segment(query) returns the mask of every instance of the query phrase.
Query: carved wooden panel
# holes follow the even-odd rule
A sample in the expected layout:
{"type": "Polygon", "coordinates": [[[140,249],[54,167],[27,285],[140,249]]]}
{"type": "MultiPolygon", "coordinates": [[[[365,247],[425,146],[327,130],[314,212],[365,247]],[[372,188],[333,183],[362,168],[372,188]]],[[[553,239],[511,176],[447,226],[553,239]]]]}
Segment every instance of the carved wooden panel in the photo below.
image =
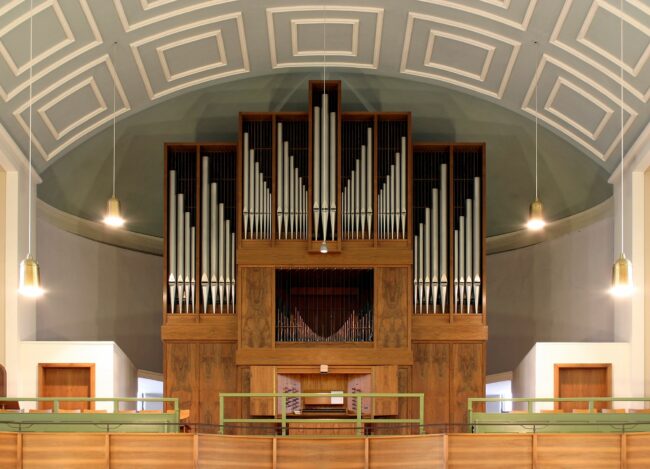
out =
{"type": "MultiPolygon", "coordinates": [[[[204,425],[199,430],[204,433],[210,433],[219,431],[219,392],[237,392],[237,370],[235,362],[236,343],[203,343],[198,344],[199,392],[200,399],[199,408],[199,421],[204,425]]],[[[226,399],[225,404],[225,417],[234,418],[239,415],[239,399],[226,399]]]]}
{"type": "Polygon", "coordinates": [[[195,421],[199,418],[198,411],[199,389],[198,380],[197,357],[197,349],[198,345],[186,343],[166,343],[165,348],[165,397],[175,397],[179,399],[180,409],[190,409],[190,421],[195,421]]]}
{"type": "MultiPolygon", "coordinates": [[[[440,424],[440,426],[427,427],[427,433],[446,432],[445,424],[449,421],[450,413],[450,345],[443,343],[414,343],[412,346],[414,358],[414,363],[412,368],[411,379],[412,392],[425,393],[425,424],[440,424]]],[[[418,416],[418,407],[413,404],[412,411],[413,419],[418,416]]]]}
{"type": "Polygon", "coordinates": [[[241,268],[241,284],[238,292],[241,305],[241,343],[243,347],[252,348],[266,348],[272,346],[274,305],[274,268],[241,268]]]}
{"type": "MultiPolygon", "coordinates": [[[[250,393],[271,393],[276,392],[275,367],[269,366],[250,366],[250,393]]],[[[252,416],[270,416],[274,415],[274,398],[250,398],[250,412],[252,416]]]]}
{"type": "MultiPolygon", "coordinates": [[[[484,375],[485,366],[484,355],[484,344],[478,343],[458,343],[452,345],[451,368],[451,406],[450,413],[451,423],[460,424],[467,422],[467,399],[471,397],[484,397],[484,375]]],[[[467,430],[461,425],[460,425],[449,430],[458,432],[467,430]]]]}
{"type": "MultiPolygon", "coordinates": [[[[376,366],[373,370],[373,387],[372,391],[376,393],[394,393],[398,392],[398,385],[397,366],[376,366]]],[[[374,416],[394,416],[398,414],[398,398],[376,398],[374,401],[374,416]]]]}
{"type": "Polygon", "coordinates": [[[377,346],[391,348],[408,347],[408,286],[409,272],[406,267],[395,267],[391,268],[376,268],[376,282],[375,286],[377,299],[376,306],[376,335],[377,346]]]}

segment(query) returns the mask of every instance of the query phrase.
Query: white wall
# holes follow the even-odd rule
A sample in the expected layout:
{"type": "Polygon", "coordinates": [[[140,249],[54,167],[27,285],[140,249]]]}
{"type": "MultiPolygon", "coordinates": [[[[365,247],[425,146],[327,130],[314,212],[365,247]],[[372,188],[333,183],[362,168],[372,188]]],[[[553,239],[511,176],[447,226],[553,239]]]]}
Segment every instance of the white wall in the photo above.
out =
{"type": "MultiPolygon", "coordinates": [[[[612,397],[640,397],[635,392],[632,379],[632,370],[629,344],[625,343],[537,343],[531,350],[513,373],[513,397],[523,397],[550,398],[554,397],[554,364],[601,363],[612,363],[612,397]]],[[[613,403],[613,408],[635,408],[637,403],[613,403]]],[[[536,410],[553,408],[553,403],[540,403],[536,405],[536,410]]]]}
{"type": "Polygon", "coordinates": [[[487,372],[490,374],[513,370],[536,342],[560,341],[564,342],[585,341],[614,341],[614,304],[607,292],[611,279],[613,235],[613,217],[606,217],[584,228],[532,246],[487,256],[487,301],[489,333],[487,356],[487,372]]]}
{"type": "Polygon", "coordinates": [[[119,345],[138,368],[158,372],[162,372],[162,345],[160,336],[162,299],[162,257],[111,246],[67,232],[39,218],[37,224],[39,259],[48,291],[46,301],[39,302],[37,308],[37,340],[113,340],[119,345]]]}
{"type": "MultiPolygon", "coordinates": [[[[95,397],[137,397],[137,370],[131,362],[114,342],[65,342],[43,341],[24,341],[21,345],[21,354],[20,366],[23,371],[23,378],[17,393],[17,397],[38,397],[38,363],[95,363],[95,397]]],[[[112,403],[96,403],[96,409],[112,410],[112,403]]],[[[31,408],[36,406],[24,404],[24,408],[31,408]]]]}

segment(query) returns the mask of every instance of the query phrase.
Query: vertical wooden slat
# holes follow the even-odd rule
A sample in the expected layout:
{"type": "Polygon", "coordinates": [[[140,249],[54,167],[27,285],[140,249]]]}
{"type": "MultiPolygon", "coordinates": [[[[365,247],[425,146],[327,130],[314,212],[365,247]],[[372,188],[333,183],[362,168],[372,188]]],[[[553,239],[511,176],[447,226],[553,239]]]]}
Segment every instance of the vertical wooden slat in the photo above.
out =
{"type": "Polygon", "coordinates": [[[22,469],[23,465],[22,463],[23,457],[22,459],[23,449],[23,442],[22,433],[17,433],[16,452],[17,450],[17,469],[22,469]]]}
{"type": "Polygon", "coordinates": [[[276,469],[277,467],[277,439],[275,436],[273,439],[272,462],[272,465],[273,469],[276,469]]]}
{"type": "Polygon", "coordinates": [[[364,467],[365,469],[369,469],[370,465],[370,454],[369,443],[369,439],[367,436],[364,440],[365,445],[364,448],[364,467]]]}
{"type": "Polygon", "coordinates": [[[627,435],[624,433],[621,434],[620,451],[621,465],[621,469],[626,469],[627,467],[627,435]]]}
{"type": "Polygon", "coordinates": [[[105,459],[105,465],[107,469],[110,469],[110,434],[106,432],[105,437],[104,445],[105,459]]]}
{"type": "Polygon", "coordinates": [[[538,440],[537,438],[537,434],[533,434],[532,437],[532,468],[535,469],[537,466],[537,444],[538,440]]]}
{"type": "Polygon", "coordinates": [[[444,434],[443,437],[443,467],[446,468],[448,467],[449,444],[449,439],[448,434],[444,434]]]}
{"type": "Polygon", "coordinates": [[[199,438],[197,433],[193,433],[193,467],[198,469],[199,465],[199,438]]]}

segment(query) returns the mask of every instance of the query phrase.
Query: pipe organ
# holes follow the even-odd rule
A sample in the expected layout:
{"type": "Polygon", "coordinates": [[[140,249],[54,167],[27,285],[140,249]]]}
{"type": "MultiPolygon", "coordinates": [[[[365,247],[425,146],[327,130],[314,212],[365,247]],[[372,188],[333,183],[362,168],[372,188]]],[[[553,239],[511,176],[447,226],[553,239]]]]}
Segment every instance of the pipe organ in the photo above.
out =
{"type": "MultiPolygon", "coordinates": [[[[413,142],[411,116],[408,112],[346,112],[339,81],[310,81],[305,112],[240,112],[237,143],[170,143],[165,146],[165,216],[163,324],[165,395],[179,397],[183,407],[192,409],[192,421],[218,424],[218,392],[278,392],[288,378],[296,390],[332,392],[360,386],[367,392],[424,392],[428,431],[440,431],[465,421],[466,398],[484,395],[487,328],[485,282],[485,144],[413,142]],[[320,375],[320,364],[329,366],[329,375],[320,375]]],[[[254,398],[225,409],[227,417],[277,416],[277,401],[271,398],[254,398]]],[[[409,418],[416,412],[416,404],[383,397],[362,411],[376,417],[391,415],[409,418]]],[[[338,410],[345,413],[352,403],[347,403],[338,410]]],[[[367,431],[381,433],[380,425],[367,431]]]]}

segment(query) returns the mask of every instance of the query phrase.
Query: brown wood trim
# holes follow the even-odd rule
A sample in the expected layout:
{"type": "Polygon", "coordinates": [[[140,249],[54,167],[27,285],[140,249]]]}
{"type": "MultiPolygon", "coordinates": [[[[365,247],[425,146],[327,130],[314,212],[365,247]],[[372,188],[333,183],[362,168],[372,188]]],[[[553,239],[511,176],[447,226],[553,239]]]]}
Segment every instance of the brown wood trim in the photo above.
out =
{"type": "MultiPolygon", "coordinates": [[[[560,386],[559,380],[560,370],[563,369],[577,368],[586,369],[591,369],[606,368],[606,383],[608,396],[601,396],[604,397],[611,397],[612,393],[612,363],[590,363],[556,364],[554,365],[554,397],[559,399],[559,384],[560,386]]],[[[560,403],[558,402],[554,402],[554,409],[560,409],[560,403]]]]}
{"type": "MultiPolygon", "coordinates": [[[[44,370],[47,368],[89,368],[90,381],[89,392],[91,398],[95,398],[95,363],[38,363],[38,397],[43,397],[44,391],[44,370]]],[[[95,403],[91,401],[89,404],[89,408],[94,411],[95,408],[95,403]]],[[[42,403],[39,403],[39,409],[43,409],[42,403]]]]}
{"type": "Polygon", "coordinates": [[[407,349],[375,349],[371,348],[353,349],[311,348],[307,354],[304,349],[264,348],[255,349],[239,348],[236,353],[236,365],[276,365],[280,366],[299,365],[316,365],[325,364],[332,365],[343,364],[347,366],[362,365],[413,365],[413,353],[407,349]]]}

